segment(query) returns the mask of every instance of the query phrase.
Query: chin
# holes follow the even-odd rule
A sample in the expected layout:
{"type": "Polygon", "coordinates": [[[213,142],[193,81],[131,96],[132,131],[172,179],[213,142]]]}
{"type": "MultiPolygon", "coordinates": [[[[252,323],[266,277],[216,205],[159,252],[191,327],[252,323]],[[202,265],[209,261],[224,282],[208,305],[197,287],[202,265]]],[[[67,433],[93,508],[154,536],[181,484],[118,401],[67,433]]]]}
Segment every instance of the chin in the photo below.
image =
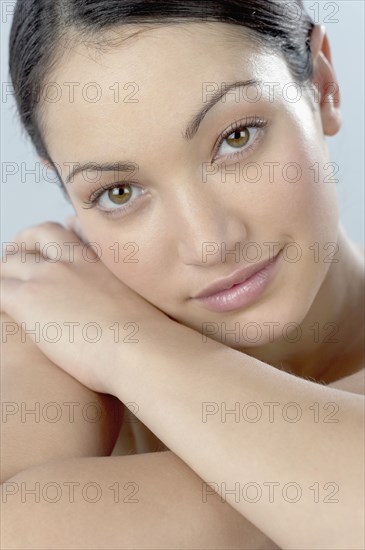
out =
{"type": "Polygon", "coordinates": [[[319,288],[318,283],[315,288],[307,283],[300,293],[296,290],[302,281],[292,282],[290,289],[287,284],[282,285],[283,292],[278,291],[274,292],[257,306],[253,305],[247,310],[227,313],[223,315],[213,314],[207,311],[207,316],[201,315],[199,320],[189,321],[179,321],[202,334],[202,341],[207,342],[209,338],[240,351],[251,350],[255,348],[268,347],[276,342],[285,342],[295,344],[303,337],[303,332],[300,326],[310,310],[319,288]]]}

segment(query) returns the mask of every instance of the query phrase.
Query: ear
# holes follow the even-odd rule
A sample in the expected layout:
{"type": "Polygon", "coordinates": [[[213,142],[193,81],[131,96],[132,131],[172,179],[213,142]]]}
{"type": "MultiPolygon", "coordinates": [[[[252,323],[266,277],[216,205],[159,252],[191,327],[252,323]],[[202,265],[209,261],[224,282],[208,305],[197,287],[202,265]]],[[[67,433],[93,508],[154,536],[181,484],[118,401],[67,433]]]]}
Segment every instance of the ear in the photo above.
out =
{"type": "Polygon", "coordinates": [[[311,48],[313,63],[313,82],[318,89],[318,99],[324,134],[330,136],[337,134],[341,127],[341,115],[340,108],[341,98],[339,86],[335,72],[332,63],[331,49],[324,25],[315,25],[312,32],[311,39],[311,48]]]}

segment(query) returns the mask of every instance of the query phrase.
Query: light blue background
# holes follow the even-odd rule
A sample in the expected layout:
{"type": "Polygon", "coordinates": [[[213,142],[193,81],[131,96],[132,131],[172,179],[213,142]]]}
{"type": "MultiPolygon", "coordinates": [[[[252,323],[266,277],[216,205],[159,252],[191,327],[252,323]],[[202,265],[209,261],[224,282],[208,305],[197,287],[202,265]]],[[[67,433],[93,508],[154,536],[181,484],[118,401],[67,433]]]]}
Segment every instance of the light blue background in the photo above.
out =
{"type": "MultiPolygon", "coordinates": [[[[364,243],[364,26],[364,0],[328,2],[322,0],[304,2],[309,12],[316,22],[325,24],[329,36],[335,70],[341,86],[343,126],[338,136],[327,138],[332,161],[337,163],[341,169],[338,176],[340,181],[337,185],[342,223],[349,236],[357,243],[364,243]]],[[[73,207],[66,202],[57,185],[43,180],[36,182],[35,175],[28,175],[22,183],[20,173],[5,180],[3,176],[1,185],[2,241],[10,241],[20,229],[48,220],[63,222],[66,216],[73,214],[73,207]]],[[[21,130],[16,114],[12,98],[2,98],[1,107],[2,122],[1,135],[1,165],[3,170],[5,162],[23,163],[29,170],[38,160],[28,139],[21,130]]],[[[1,76],[3,93],[5,83],[10,81],[8,73],[8,39],[12,17],[6,15],[11,3],[1,0],[1,76]]]]}

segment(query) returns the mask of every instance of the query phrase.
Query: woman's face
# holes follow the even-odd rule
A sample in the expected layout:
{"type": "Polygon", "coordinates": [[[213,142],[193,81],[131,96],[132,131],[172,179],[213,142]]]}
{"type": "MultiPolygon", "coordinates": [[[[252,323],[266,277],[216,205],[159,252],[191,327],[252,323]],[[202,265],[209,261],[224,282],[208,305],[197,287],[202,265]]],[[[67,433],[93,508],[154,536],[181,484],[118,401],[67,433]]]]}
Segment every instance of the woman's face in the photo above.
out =
{"type": "Polygon", "coordinates": [[[104,51],[82,44],[66,52],[49,81],[56,82],[62,93],[57,101],[44,101],[45,141],[51,157],[58,167],[85,234],[100,247],[102,261],[121,281],[170,316],[189,326],[238,349],[267,344],[289,323],[300,323],[308,312],[331,265],[323,260],[333,253],[338,233],[337,197],[324,136],[328,122],[318,99],[293,84],[293,79],[284,60],[256,45],[241,28],[221,23],[192,23],[184,25],[160,26],[104,51]],[[208,286],[242,267],[272,258],[281,250],[272,278],[264,291],[249,304],[214,310],[194,297],[208,286]],[[209,104],[214,92],[225,91],[230,83],[255,79],[262,84],[232,89],[206,112],[197,131],[186,136],[186,130],[194,115],[209,104]],[[82,171],[65,183],[71,169],[90,162],[96,164],[130,163],[134,171],[82,171]],[[97,188],[103,193],[98,204],[88,209],[84,203],[97,188]],[[229,131],[232,123],[247,118],[246,129],[229,131]],[[256,120],[267,124],[262,127],[249,127],[256,120]],[[237,322],[240,334],[239,342],[234,331],[237,322]],[[118,189],[126,180],[135,182],[118,189]],[[219,142],[226,129],[229,135],[219,142]],[[114,184],[114,190],[103,190],[114,184]]]}

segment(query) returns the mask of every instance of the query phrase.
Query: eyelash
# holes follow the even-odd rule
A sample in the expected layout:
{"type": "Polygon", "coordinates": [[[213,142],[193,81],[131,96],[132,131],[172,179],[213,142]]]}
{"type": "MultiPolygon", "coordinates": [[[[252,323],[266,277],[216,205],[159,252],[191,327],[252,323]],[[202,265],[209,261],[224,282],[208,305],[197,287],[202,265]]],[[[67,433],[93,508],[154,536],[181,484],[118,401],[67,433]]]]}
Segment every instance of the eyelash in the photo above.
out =
{"type": "MultiPolygon", "coordinates": [[[[268,121],[256,116],[252,116],[233,122],[230,127],[225,130],[216,143],[214,150],[214,155],[213,162],[220,158],[215,156],[217,152],[223,144],[224,140],[232,134],[241,131],[252,128],[264,128],[268,125],[268,121]]],[[[106,191],[117,188],[121,188],[126,185],[130,185],[141,189],[141,187],[132,180],[127,182],[114,182],[105,186],[101,185],[91,192],[91,193],[87,201],[83,201],[83,209],[88,209],[96,207],[99,199],[106,191]]],[[[134,199],[122,207],[109,210],[99,209],[107,216],[120,215],[121,210],[124,213],[131,208],[134,208],[133,203],[139,199],[134,199]]],[[[256,146],[257,138],[256,138],[253,143],[242,150],[222,157],[223,158],[229,159],[233,157],[237,158],[245,154],[256,146]]],[[[142,190],[142,196],[144,194],[142,190]]]]}
{"type": "MultiPolygon", "coordinates": [[[[98,186],[97,188],[92,191],[88,199],[82,202],[85,206],[81,207],[85,209],[90,209],[96,207],[99,198],[107,191],[112,189],[121,188],[127,185],[138,188],[139,189],[143,189],[134,180],[130,180],[125,182],[114,182],[110,184],[98,186]]],[[[116,215],[116,213],[124,212],[128,210],[133,207],[133,203],[139,199],[134,199],[122,207],[109,210],[110,211],[100,208],[99,210],[107,216],[111,216],[116,215]]],[[[143,190],[141,196],[144,194],[143,190]]]]}
{"type": "MultiPolygon", "coordinates": [[[[233,122],[230,127],[225,130],[222,135],[219,139],[214,149],[214,154],[213,163],[217,159],[216,154],[218,150],[219,150],[225,139],[229,137],[233,133],[240,132],[243,130],[251,128],[259,128],[263,129],[268,125],[268,121],[264,119],[257,116],[253,116],[251,117],[246,117],[243,119],[233,122]]],[[[225,155],[221,158],[231,159],[229,158],[235,157],[236,158],[241,156],[249,151],[256,146],[257,139],[255,139],[253,144],[249,146],[245,146],[243,150],[227,155],[225,155]]]]}

